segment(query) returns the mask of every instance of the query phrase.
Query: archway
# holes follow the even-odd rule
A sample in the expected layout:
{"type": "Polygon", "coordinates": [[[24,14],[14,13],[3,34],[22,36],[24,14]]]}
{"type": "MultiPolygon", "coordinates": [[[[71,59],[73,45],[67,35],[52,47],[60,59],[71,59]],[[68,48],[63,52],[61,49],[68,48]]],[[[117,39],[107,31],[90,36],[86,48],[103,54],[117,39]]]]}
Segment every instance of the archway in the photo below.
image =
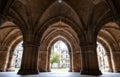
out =
{"type": "Polygon", "coordinates": [[[106,57],[107,55],[108,60],[109,70],[106,71],[109,72],[114,72],[118,71],[119,67],[118,65],[120,64],[119,62],[117,62],[119,57],[116,58],[116,56],[117,56],[119,52],[119,47],[120,49],[119,44],[119,37],[120,29],[118,25],[119,24],[117,24],[114,22],[110,22],[105,24],[104,24],[100,30],[97,37],[98,41],[104,46],[106,52],[105,53],[106,57]]]}
{"type": "Polygon", "coordinates": [[[15,48],[13,54],[11,64],[13,68],[14,71],[15,69],[15,72],[18,72],[19,68],[20,69],[22,57],[23,51],[23,44],[22,46],[23,42],[24,41],[22,41],[18,43],[15,48]]]}
{"type": "Polygon", "coordinates": [[[65,41],[59,40],[57,41],[53,44],[51,48],[50,61],[50,68],[51,72],[68,72],[70,68],[70,59],[69,50],[67,46],[64,42],[65,41]]]}
{"type": "Polygon", "coordinates": [[[99,67],[102,73],[103,72],[108,72],[110,68],[109,69],[110,65],[109,67],[109,63],[108,59],[109,61],[108,57],[107,52],[103,45],[99,42],[97,42],[97,53],[98,57],[99,67]]]}
{"type": "Polygon", "coordinates": [[[78,37],[76,33],[70,26],[65,23],[61,21],[62,22],[57,22],[49,26],[49,27],[44,33],[43,37],[41,38],[40,45],[41,43],[39,50],[39,71],[41,72],[50,71],[50,65],[49,65],[50,63],[49,58],[50,60],[50,55],[51,47],[56,41],[61,40],[65,42],[65,44],[67,44],[69,50],[70,56],[70,67],[69,71],[74,72],[80,72],[81,66],[81,61],[80,54],[81,54],[80,52],[79,41],[78,37]],[[77,61],[77,65],[76,63],[77,61]]]}
{"type": "Polygon", "coordinates": [[[17,25],[10,21],[4,21],[4,22],[0,27],[0,34],[1,34],[3,38],[0,40],[2,41],[1,48],[0,48],[3,52],[0,53],[4,53],[0,55],[1,56],[5,56],[0,60],[2,60],[0,64],[4,65],[0,68],[2,71],[13,71],[14,69],[12,63],[12,59],[14,55],[14,51],[15,47],[16,46],[18,42],[20,42],[22,38],[22,34],[21,31],[17,25]]]}

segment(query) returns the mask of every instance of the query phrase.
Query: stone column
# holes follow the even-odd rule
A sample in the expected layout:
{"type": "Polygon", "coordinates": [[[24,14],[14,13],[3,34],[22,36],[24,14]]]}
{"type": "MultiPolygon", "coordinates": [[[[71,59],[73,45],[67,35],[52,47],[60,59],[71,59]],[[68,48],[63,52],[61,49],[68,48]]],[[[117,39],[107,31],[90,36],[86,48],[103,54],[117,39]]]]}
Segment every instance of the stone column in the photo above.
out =
{"type": "Polygon", "coordinates": [[[48,56],[47,59],[48,63],[47,61],[47,72],[51,72],[50,62],[50,58],[51,52],[50,51],[46,51],[48,52],[47,55],[48,56]]]}
{"type": "Polygon", "coordinates": [[[90,75],[101,75],[101,71],[99,69],[97,55],[96,48],[97,46],[95,42],[81,42],[80,45],[81,43],[80,47],[81,45],[81,51],[82,61],[81,74],[90,75]]]}
{"type": "Polygon", "coordinates": [[[70,50],[69,54],[70,58],[70,66],[68,71],[71,72],[73,72],[72,66],[73,68],[72,61],[73,63],[72,58],[72,54],[70,50]]]}
{"type": "Polygon", "coordinates": [[[15,71],[15,63],[16,55],[12,54],[14,55],[10,54],[9,59],[7,66],[7,71],[15,71]]]}
{"type": "Polygon", "coordinates": [[[73,55],[74,55],[73,58],[74,64],[73,62],[74,69],[73,67],[74,72],[80,72],[81,68],[81,64],[80,55],[80,51],[72,51],[74,52],[73,55]]]}
{"type": "Polygon", "coordinates": [[[108,59],[109,68],[108,72],[113,72],[113,69],[111,59],[110,51],[107,51],[106,55],[108,59]]]}
{"type": "Polygon", "coordinates": [[[9,52],[7,51],[0,51],[0,72],[5,72],[7,68],[8,60],[9,56],[9,52]]]}
{"type": "Polygon", "coordinates": [[[16,55],[14,54],[14,50],[10,51],[8,52],[10,52],[8,62],[6,71],[15,71],[15,63],[16,55]]]}
{"type": "Polygon", "coordinates": [[[117,49],[112,51],[112,55],[114,66],[113,64],[114,70],[114,72],[116,72],[120,73],[120,48],[115,48],[117,49]]]}
{"type": "Polygon", "coordinates": [[[39,51],[39,72],[47,72],[47,53],[46,55],[47,51],[39,51]]]}
{"type": "Polygon", "coordinates": [[[38,54],[39,42],[37,43],[33,41],[34,42],[28,41],[24,41],[23,44],[23,54],[22,58],[21,67],[18,73],[19,74],[23,75],[32,74],[38,74],[39,73],[38,70],[38,54]]]}

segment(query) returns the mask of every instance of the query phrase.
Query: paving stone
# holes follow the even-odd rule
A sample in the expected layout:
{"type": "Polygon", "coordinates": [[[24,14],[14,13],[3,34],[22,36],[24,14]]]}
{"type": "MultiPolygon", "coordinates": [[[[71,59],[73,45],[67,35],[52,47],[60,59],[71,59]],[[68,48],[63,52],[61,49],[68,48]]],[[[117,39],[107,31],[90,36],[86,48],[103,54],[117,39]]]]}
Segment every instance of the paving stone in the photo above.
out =
{"type": "Polygon", "coordinates": [[[0,77],[120,77],[120,73],[105,73],[102,75],[98,76],[84,75],[80,75],[80,73],[52,73],[48,72],[44,73],[40,73],[36,75],[18,75],[14,72],[0,72],[0,77]]]}

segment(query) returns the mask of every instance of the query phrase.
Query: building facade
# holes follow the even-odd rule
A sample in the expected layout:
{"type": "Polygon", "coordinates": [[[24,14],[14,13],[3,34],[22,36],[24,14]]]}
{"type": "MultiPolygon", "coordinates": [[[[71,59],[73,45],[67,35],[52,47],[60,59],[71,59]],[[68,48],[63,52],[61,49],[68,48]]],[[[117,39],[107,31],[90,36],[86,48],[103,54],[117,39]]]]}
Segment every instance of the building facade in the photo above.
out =
{"type": "MultiPolygon", "coordinates": [[[[69,52],[68,48],[64,42],[60,40],[58,40],[52,47],[51,52],[56,53],[58,54],[60,59],[59,64],[58,62],[56,68],[68,68],[69,70],[70,65],[70,61],[69,52]]],[[[53,65],[53,67],[54,67],[54,66],[53,65]]]]}

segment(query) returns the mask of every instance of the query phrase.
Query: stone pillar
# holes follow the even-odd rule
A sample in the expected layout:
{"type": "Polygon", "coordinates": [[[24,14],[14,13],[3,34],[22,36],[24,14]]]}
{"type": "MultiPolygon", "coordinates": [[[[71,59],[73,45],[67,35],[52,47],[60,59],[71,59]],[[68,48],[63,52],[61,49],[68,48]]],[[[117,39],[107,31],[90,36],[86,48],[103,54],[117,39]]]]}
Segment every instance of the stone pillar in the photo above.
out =
{"type": "Polygon", "coordinates": [[[70,66],[68,71],[70,72],[74,72],[73,71],[72,67],[73,68],[72,62],[73,64],[72,58],[72,54],[70,50],[69,54],[70,58],[70,66]]]}
{"type": "Polygon", "coordinates": [[[48,63],[47,61],[47,72],[51,72],[50,62],[50,58],[51,52],[49,51],[48,50],[47,57],[48,55],[47,59],[48,63]]]}
{"type": "Polygon", "coordinates": [[[39,51],[39,72],[47,72],[48,68],[47,70],[47,53],[46,55],[47,51],[39,51]]]}
{"type": "Polygon", "coordinates": [[[8,62],[6,71],[15,71],[15,63],[16,55],[14,54],[14,50],[10,50],[12,51],[8,51],[10,52],[8,62]]]}
{"type": "Polygon", "coordinates": [[[7,66],[7,71],[15,71],[15,63],[16,55],[12,54],[10,54],[9,59],[7,66]]]}
{"type": "Polygon", "coordinates": [[[106,55],[108,59],[109,68],[108,72],[113,72],[113,69],[112,64],[110,51],[107,51],[106,55]]]}
{"type": "Polygon", "coordinates": [[[5,72],[7,68],[8,60],[9,56],[9,52],[7,51],[0,51],[0,72],[5,72]]]}
{"type": "Polygon", "coordinates": [[[112,55],[114,66],[113,64],[114,70],[114,72],[120,73],[120,48],[115,48],[117,49],[112,51],[112,55]]]}
{"type": "Polygon", "coordinates": [[[80,45],[81,43],[80,47],[81,45],[81,51],[82,61],[81,74],[90,75],[101,75],[102,74],[100,70],[99,71],[98,61],[96,48],[97,46],[95,42],[81,42],[80,45]]]}
{"type": "Polygon", "coordinates": [[[74,54],[73,59],[73,63],[74,69],[73,67],[74,72],[80,72],[81,68],[81,64],[80,55],[80,51],[73,51],[73,56],[74,54]]]}
{"type": "Polygon", "coordinates": [[[23,54],[22,58],[21,67],[18,73],[19,74],[23,75],[32,74],[38,74],[39,73],[38,70],[38,54],[39,42],[37,43],[33,41],[34,42],[28,41],[24,41],[23,44],[23,54]]]}

